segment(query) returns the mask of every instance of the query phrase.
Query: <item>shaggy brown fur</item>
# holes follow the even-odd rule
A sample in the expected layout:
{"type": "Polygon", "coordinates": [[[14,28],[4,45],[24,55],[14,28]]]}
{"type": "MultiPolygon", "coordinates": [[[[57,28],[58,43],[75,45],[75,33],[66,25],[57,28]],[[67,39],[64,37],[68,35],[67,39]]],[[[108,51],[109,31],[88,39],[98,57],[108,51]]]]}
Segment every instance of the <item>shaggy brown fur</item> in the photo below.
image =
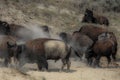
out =
{"type": "MultiPolygon", "coordinates": [[[[56,60],[61,59],[63,63],[62,70],[63,68],[67,63],[68,68],[67,66],[68,70],[70,66],[69,55],[70,57],[70,49],[71,51],[70,47],[69,47],[62,41],[56,40],[54,39],[40,38],[38,39],[31,40],[27,42],[24,44],[25,48],[23,49],[21,49],[20,53],[17,53],[18,60],[20,61],[20,65],[22,66],[23,65],[27,62],[34,62],[38,64],[38,67],[40,71],[43,67],[44,68],[48,69],[48,65],[47,60],[52,59],[52,60],[56,60]]],[[[18,45],[19,46],[19,50],[20,50],[20,46],[18,45]]]]}
{"type": "Polygon", "coordinates": [[[102,34],[101,33],[107,32],[109,31],[105,28],[104,28],[90,24],[91,25],[84,25],[80,28],[79,32],[86,35],[91,38],[94,42],[97,40],[98,35],[102,34]]]}
{"type": "Polygon", "coordinates": [[[108,65],[111,61],[111,60],[110,56],[115,52],[114,46],[114,42],[112,40],[108,39],[104,40],[100,40],[96,42],[93,48],[94,53],[96,56],[96,65],[99,66],[99,61],[102,56],[106,56],[108,60],[108,65]]]}

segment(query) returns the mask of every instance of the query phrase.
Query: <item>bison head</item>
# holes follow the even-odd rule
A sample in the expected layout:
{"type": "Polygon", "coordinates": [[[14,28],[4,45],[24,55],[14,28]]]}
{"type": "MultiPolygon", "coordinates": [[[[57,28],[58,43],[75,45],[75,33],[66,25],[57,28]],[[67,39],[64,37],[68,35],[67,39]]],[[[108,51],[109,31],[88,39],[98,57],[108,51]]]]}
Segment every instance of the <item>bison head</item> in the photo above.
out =
{"type": "Polygon", "coordinates": [[[93,11],[88,9],[86,9],[82,22],[92,23],[95,22],[93,14],[93,11]]]}
{"type": "Polygon", "coordinates": [[[23,51],[25,47],[25,44],[19,44],[15,43],[7,42],[8,51],[13,53],[14,56],[13,57],[18,60],[19,59],[21,54],[23,51]]]}
{"type": "Polygon", "coordinates": [[[0,21],[0,32],[3,34],[8,35],[10,32],[10,28],[8,23],[4,21],[0,21]]]}
{"type": "Polygon", "coordinates": [[[88,16],[93,16],[93,11],[88,9],[86,9],[85,14],[85,16],[90,15],[88,16]]]}
{"type": "Polygon", "coordinates": [[[61,32],[59,35],[59,36],[65,43],[70,44],[72,36],[69,34],[65,32],[61,32]]]}

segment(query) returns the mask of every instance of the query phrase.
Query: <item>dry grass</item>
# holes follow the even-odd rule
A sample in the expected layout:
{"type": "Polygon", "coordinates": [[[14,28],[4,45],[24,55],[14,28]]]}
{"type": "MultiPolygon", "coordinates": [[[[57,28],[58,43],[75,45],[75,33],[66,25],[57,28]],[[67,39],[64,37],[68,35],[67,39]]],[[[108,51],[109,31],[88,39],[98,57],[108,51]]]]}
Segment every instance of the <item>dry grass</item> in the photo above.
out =
{"type": "Polygon", "coordinates": [[[116,6],[116,7],[120,5],[120,0],[110,0],[111,1],[107,3],[105,2],[109,0],[86,0],[87,1],[81,0],[10,0],[0,0],[0,19],[3,20],[7,21],[10,23],[24,24],[31,23],[41,24],[45,25],[45,24],[50,26],[53,29],[54,33],[58,33],[62,31],[64,32],[68,32],[68,33],[72,34],[73,31],[77,30],[83,25],[81,22],[81,20],[83,16],[84,10],[87,8],[91,8],[95,6],[95,5],[99,7],[94,7],[97,9],[94,9],[96,13],[101,14],[107,16],[110,21],[110,25],[109,29],[113,31],[116,35],[118,40],[118,44],[120,41],[120,36],[119,38],[120,32],[119,27],[120,21],[119,16],[120,18],[120,14],[116,11],[115,13],[112,7],[116,6]],[[111,4],[111,7],[108,6],[111,4]],[[110,8],[110,10],[107,9],[110,8]],[[104,11],[105,9],[106,11],[106,12],[104,11]]]}

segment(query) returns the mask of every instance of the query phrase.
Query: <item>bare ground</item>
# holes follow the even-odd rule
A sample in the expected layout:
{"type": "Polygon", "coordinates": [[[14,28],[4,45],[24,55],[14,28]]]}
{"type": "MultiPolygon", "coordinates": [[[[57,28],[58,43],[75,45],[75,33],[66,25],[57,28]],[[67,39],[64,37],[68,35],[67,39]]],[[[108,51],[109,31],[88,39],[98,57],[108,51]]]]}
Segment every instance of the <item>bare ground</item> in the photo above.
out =
{"type": "MultiPolygon", "coordinates": [[[[7,68],[1,67],[0,70],[0,80],[120,80],[120,67],[116,68],[93,68],[88,66],[84,63],[78,60],[72,59],[71,70],[69,71],[68,72],[65,68],[64,71],[60,72],[59,70],[61,66],[62,63],[59,61],[55,63],[54,61],[49,61],[49,69],[48,73],[47,71],[42,72],[44,71],[38,71],[36,64],[26,64],[20,71],[15,69],[16,68],[7,68]]],[[[102,63],[106,64],[104,60],[103,61],[102,63]]],[[[118,62],[116,63],[120,65],[120,62],[118,62]]]]}

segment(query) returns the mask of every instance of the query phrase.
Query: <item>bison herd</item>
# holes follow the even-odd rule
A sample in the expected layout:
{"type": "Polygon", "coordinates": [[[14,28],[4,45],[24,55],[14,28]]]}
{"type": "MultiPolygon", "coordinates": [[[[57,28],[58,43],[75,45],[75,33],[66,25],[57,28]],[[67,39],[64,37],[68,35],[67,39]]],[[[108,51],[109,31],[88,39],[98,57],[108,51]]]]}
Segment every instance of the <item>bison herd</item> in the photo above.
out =
{"type": "MultiPolygon", "coordinates": [[[[30,30],[23,26],[15,24],[8,24],[8,23],[4,21],[0,21],[0,57],[4,59],[4,65],[7,66],[10,64],[11,64],[11,58],[13,57],[16,65],[20,65],[18,66],[21,67],[26,63],[36,63],[38,66],[39,70],[45,69],[48,70],[48,64],[47,60],[53,60],[57,61],[57,60],[61,59],[62,63],[62,65],[61,70],[62,68],[62,71],[66,64],[67,66],[67,70],[71,69],[70,68],[71,63],[69,58],[70,58],[72,51],[82,60],[82,57],[87,60],[87,63],[89,66],[100,67],[99,63],[102,56],[104,56],[107,58],[108,62],[108,65],[111,61],[111,59],[116,60],[117,48],[117,41],[116,37],[114,33],[109,31],[107,28],[101,27],[97,25],[93,25],[95,24],[94,23],[99,24],[103,24],[107,26],[109,25],[109,22],[107,18],[102,16],[95,16],[93,12],[93,11],[86,9],[85,14],[83,18],[82,22],[93,23],[84,25],[77,31],[75,31],[71,34],[69,34],[65,32],[61,32],[59,35],[59,37],[63,40],[53,39],[49,37],[50,38],[41,38],[31,39],[31,37],[29,36],[25,36],[21,35],[18,33],[21,29],[25,31],[23,32],[28,32],[32,33],[31,30],[30,30]],[[22,40],[26,42],[19,44],[19,41],[22,40]]],[[[49,34],[49,27],[47,26],[43,26],[41,27],[43,31],[49,34]]]]}

